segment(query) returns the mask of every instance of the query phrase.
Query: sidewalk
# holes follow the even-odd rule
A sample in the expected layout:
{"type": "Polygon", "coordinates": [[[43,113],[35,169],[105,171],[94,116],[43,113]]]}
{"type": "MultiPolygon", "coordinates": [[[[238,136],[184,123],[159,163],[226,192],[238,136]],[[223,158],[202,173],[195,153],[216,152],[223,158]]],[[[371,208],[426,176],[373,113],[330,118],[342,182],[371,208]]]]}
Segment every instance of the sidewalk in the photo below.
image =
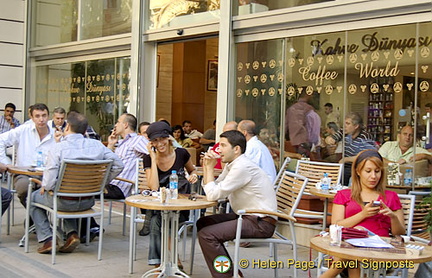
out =
{"type": "MultiPolygon", "coordinates": [[[[141,277],[143,273],[153,268],[147,265],[147,257],[149,236],[143,237],[138,236],[137,259],[134,263],[134,274],[128,274],[129,234],[129,217],[127,221],[127,235],[122,237],[122,206],[113,205],[114,211],[111,225],[107,225],[107,212],[105,218],[105,230],[103,242],[102,261],[97,260],[97,237],[89,246],[81,245],[71,254],[57,253],[56,265],[51,265],[51,255],[42,255],[37,253],[38,244],[34,233],[30,238],[30,253],[25,253],[23,247],[19,247],[18,243],[24,232],[23,226],[25,215],[25,210],[15,196],[15,225],[11,227],[11,234],[7,236],[6,213],[3,217],[0,248],[0,277],[77,277],[81,278],[90,277],[141,277]]],[[[268,245],[264,244],[240,249],[241,258],[248,260],[249,264],[261,260],[263,266],[270,257],[268,245]]],[[[207,268],[198,241],[196,247],[193,273],[192,277],[210,277],[210,273],[207,268]]],[[[286,259],[292,259],[292,250],[287,246],[280,245],[278,249],[278,260],[282,262],[284,268],[279,270],[279,277],[289,277],[293,275],[293,269],[286,269],[286,259]]],[[[245,277],[273,277],[273,269],[263,269],[249,267],[243,270],[245,277]]],[[[187,273],[189,271],[190,261],[190,245],[191,239],[189,235],[187,245],[186,258],[182,259],[181,250],[181,244],[179,244],[180,257],[187,273]]],[[[299,247],[299,261],[309,261],[309,248],[299,247]]],[[[308,273],[300,270],[297,277],[308,277],[308,273]]],[[[232,242],[228,246],[229,253],[233,256],[234,252],[232,242]]],[[[316,277],[316,270],[312,268],[311,273],[312,277],[316,277]]]]}

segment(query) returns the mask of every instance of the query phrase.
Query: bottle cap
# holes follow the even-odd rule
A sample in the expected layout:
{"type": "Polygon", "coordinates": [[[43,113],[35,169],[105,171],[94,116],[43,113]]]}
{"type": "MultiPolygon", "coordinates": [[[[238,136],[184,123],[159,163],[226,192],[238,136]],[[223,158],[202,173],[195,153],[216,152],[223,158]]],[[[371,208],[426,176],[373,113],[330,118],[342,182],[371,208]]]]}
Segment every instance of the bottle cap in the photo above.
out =
{"type": "Polygon", "coordinates": [[[172,170],[173,175],[175,173],[176,175],[177,171],[176,170],[172,170]]]}

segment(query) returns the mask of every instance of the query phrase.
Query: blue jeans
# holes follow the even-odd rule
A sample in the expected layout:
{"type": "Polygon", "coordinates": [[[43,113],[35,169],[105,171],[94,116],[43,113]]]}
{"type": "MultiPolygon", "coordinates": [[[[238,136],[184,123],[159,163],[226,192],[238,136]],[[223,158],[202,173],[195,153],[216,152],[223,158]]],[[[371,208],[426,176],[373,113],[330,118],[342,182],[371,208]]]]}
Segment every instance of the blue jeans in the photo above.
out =
{"type": "Polygon", "coordinates": [[[8,208],[12,199],[12,195],[10,191],[7,189],[2,187],[1,189],[1,193],[2,209],[1,213],[3,214],[8,208]]]}
{"type": "MultiPolygon", "coordinates": [[[[32,206],[30,208],[30,214],[34,222],[36,230],[38,241],[42,242],[53,236],[52,230],[46,211],[44,209],[32,206]]],[[[74,200],[58,199],[57,205],[59,211],[73,212],[78,211],[83,211],[89,209],[93,206],[95,202],[94,197],[89,199],[74,200]]],[[[51,208],[53,207],[53,196],[46,192],[42,196],[40,193],[40,189],[33,192],[31,198],[33,202],[48,206],[51,208]]],[[[64,219],[64,232],[67,234],[77,231],[77,219],[64,219]]]]}
{"type": "MultiPolygon", "coordinates": [[[[150,238],[149,247],[148,264],[151,265],[160,264],[161,262],[161,219],[161,211],[155,211],[150,220],[150,238]]],[[[189,211],[180,211],[179,218],[179,224],[187,220],[189,215],[189,211]]]]}

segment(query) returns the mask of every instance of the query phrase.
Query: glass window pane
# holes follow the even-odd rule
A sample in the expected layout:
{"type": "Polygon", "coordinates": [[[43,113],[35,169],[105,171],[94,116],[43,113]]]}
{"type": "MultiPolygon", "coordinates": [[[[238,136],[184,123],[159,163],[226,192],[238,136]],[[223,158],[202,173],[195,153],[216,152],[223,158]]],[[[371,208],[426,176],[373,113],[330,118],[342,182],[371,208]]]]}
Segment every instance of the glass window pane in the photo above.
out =
{"type": "Polygon", "coordinates": [[[326,144],[324,138],[340,132],[342,125],[342,118],[344,103],[344,65],[345,61],[344,54],[344,33],[330,33],[326,34],[291,38],[287,42],[286,55],[287,63],[286,67],[287,77],[285,125],[286,139],[285,150],[291,153],[295,153],[316,160],[323,160],[329,162],[338,162],[342,156],[342,142],[334,142],[326,144]]]}
{"type": "Polygon", "coordinates": [[[77,0],[59,0],[55,1],[51,0],[45,1],[38,0],[34,5],[33,14],[34,22],[34,36],[32,40],[32,46],[43,46],[74,41],[77,41],[77,18],[78,20],[77,0]]]}
{"type": "Polygon", "coordinates": [[[283,91],[282,86],[284,80],[282,72],[283,66],[283,40],[273,40],[269,41],[237,44],[236,90],[235,111],[235,120],[238,122],[247,119],[255,121],[257,134],[262,142],[267,145],[274,159],[277,166],[279,166],[280,154],[280,127],[281,99],[283,91]]]}
{"type": "Polygon", "coordinates": [[[64,107],[67,111],[75,110],[85,114],[90,124],[105,142],[119,115],[127,111],[129,107],[130,57],[123,57],[103,60],[73,63],[36,67],[36,101],[47,104],[51,111],[56,106],[64,107]]]}
{"type": "Polygon", "coordinates": [[[150,0],[149,8],[150,10],[150,20],[148,29],[156,29],[166,27],[175,27],[189,25],[193,24],[193,25],[214,20],[220,18],[220,0],[198,0],[194,1],[180,0],[150,0]]]}
{"type": "Polygon", "coordinates": [[[234,15],[241,15],[258,13],[267,11],[280,9],[311,4],[323,2],[333,1],[335,0],[292,0],[288,1],[284,0],[239,0],[237,1],[233,1],[233,11],[234,15]]]}
{"type": "Polygon", "coordinates": [[[131,32],[132,20],[132,0],[109,0],[105,1],[95,0],[82,0],[81,4],[80,33],[80,40],[107,36],[131,32]]]}

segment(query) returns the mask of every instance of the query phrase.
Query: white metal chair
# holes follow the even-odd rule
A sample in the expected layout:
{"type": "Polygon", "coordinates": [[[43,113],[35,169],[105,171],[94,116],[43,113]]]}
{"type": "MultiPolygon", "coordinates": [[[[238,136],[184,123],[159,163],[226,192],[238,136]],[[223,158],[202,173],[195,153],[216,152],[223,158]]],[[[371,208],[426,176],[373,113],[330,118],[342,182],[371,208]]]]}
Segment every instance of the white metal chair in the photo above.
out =
{"type": "Polygon", "coordinates": [[[39,180],[31,178],[28,191],[27,204],[25,236],[25,252],[29,253],[29,232],[30,206],[36,206],[42,208],[51,214],[53,219],[52,224],[53,228],[52,251],[52,264],[55,264],[56,248],[56,244],[57,238],[55,234],[58,225],[57,220],[62,219],[87,218],[87,245],[90,235],[90,217],[95,217],[100,216],[100,226],[98,252],[98,260],[101,260],[103,233],[103,220],[104,210],[103,206],[104,198],[103,194],[105,185],[109,175],[112,164],[112,160],[64,160],[61,165],[57,181],[53,191],[53,208],[41,204],[32,202],[31,198],[33,183],[41,183],[39,180]],[[65,197],[81,197],[96,196],[100,196],[101,207],[97,210],[92,208],[86,211],[68,212],[58,211],[57,206],[58,198],[65,197]]]}
{"type": "MultiPolygon", "coordinates": [[[[125,201],[125,199],[105,199],[105,201],[109,203],[108,218],[108,225],[112,224],[111,223],[113,206],[113,202],[116,202],[124,204],[123,205],[123,212],[122,221],[123,219],[122,226],[122,235],[125,236],[126,232],[126,221],[127,207],[125,201]]],[[[135,187],[135,183],[136,182],[125,179],[118,177],[116,177],[115,180],[118,180],[124,182],[129,183],[133,186],[131,187],[135,187]]]]}
{"type": "MultiPolygon", "coordinates": [[[[307,187],[305,190],[305,195],[313,195],[308,192],[308,188],[315,187],[316,183],[319,182],[326,172],[331,180],[332,184],[339,184],[341,181],[343,169],[343,164],[322,162],[313,161],[299,160],[297,164],[296,171],[297,174],[304,176],[308,178],[308,182],[307,187]]],[[[303,218],[314,219],[318,221],[322,221],[323,223],[321,230],[325,230],[326,228],[324,224],[325,222],[326,224],[324,212],[320,211],[314,211],[310,210],[298,209],[294,215],[294,217],[303,218]]],[[[309,225],[310,227],[314,227],[314,225],[309,225]]]]}
{"type": "MultiPolygon", "coordinates": [[[[296,220],[294,217],[295,212],[308,182],[308,178],[292,173],[285,171],[276,192],[277,200],[277,212],[271,212],[259,210],[243,210],[236,212],[239,216],[238,220],[235,243],[234,266],[234,276],[238,278],[238,269],[240,242],[261,242],[273,244],[273,256],[275,261],[277,261],[277,249],[276,244],[285,244],[293,246],[293,256],[294,260],[297,260],[297,251],[296,236],[294,227],[294,223],[296,220]],[[272,238],[241,238],[242,216],[251,213],[256,213],[275,216],[281,219],[287,220],[290,226],[291,240],[276,232],[272,238]]],[[[278,270],[275,267],[275,278],[278,274],[278,270]]],[[[294,270],[294,275],[296,278],[296,270],[294,270]]]]}

